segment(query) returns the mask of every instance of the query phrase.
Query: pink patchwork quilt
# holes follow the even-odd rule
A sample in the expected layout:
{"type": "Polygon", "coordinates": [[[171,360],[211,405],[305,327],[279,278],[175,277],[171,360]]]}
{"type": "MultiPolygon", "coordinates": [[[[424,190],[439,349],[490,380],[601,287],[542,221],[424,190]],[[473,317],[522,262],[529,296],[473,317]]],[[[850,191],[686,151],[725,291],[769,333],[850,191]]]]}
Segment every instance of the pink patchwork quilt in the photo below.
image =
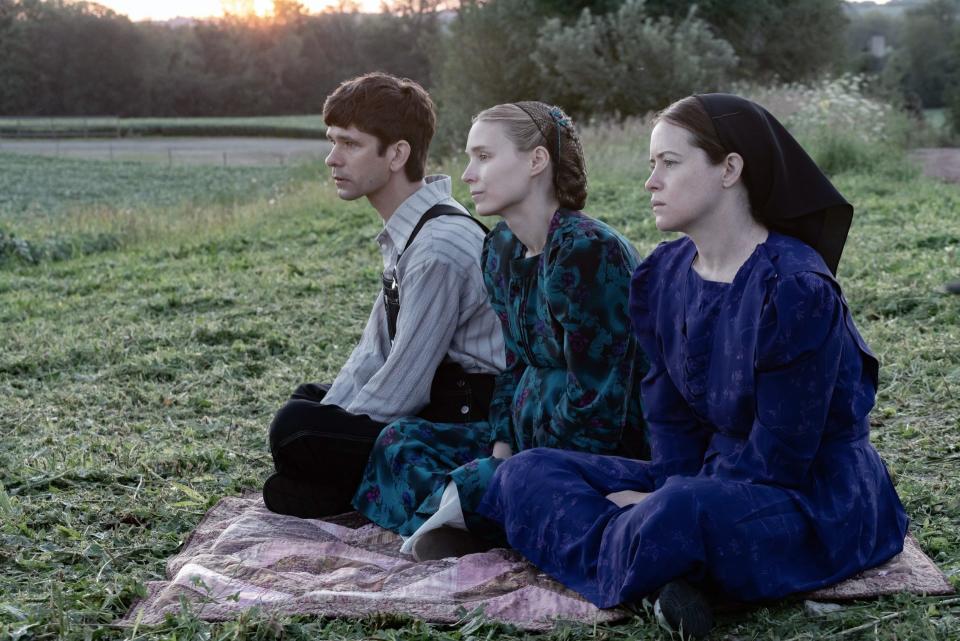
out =
{"type": "MultiPolygon", "coordinates": [[[[512,550],[497,549],[456,559],[419,563],[399,552],[401,538],[353,513],[323,520],[307,520],[270,513],[259,495],[224,498],[208,512],[180,552],[166,563],[168,580],[149,584],[147,597],[137,602],[120,624],[156,624],[181,609],[181,597],[205,621],[229,620],[251,607],[287,614],[310,614],[335,617],[356,617],[378,613],[404,614],[437,623],[455,623],[476,610],[491,619],[533,631],[550,629],[560,620],[602,624],[629,616],[624,609],[599,609],[537,570],[512,550]]],[[[933,595],[953,593],[951,585],[909,535],[903,552],[888,563],[826,589],[802,596],[819,601],[859,599],[905,591],[933,595]]]]}

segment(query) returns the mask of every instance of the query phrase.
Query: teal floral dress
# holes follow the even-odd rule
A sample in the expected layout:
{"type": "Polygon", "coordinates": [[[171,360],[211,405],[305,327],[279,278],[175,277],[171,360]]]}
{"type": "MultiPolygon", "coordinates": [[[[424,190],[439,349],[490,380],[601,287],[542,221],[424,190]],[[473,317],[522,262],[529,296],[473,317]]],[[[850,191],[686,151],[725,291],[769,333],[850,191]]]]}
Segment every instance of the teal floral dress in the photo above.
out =
{"type": "Polygon", "coordinates": [[[482,254],[482,269],[491,304],[501,321],[505,340],[506,369],[498,376],[488,421],[441,425],[418,418],[402,418],[388,425],[379,436],[353,502],[356,509],[377,524],[407,537],[437,510],[448,480],[456,482],[467,527],[482,533],[489,528],[489,522],[474,511],[501,459],[491,457],[494,442],[506,441],[515,453],[538,446],[639,458],[648,455],[638,387],[646,371],[645,358],[637,345],[628,312],[629,281],[638,262],[634,248],[612,228],[579,212],[560,209],[552,219],[543,253],[526,259],[524,246],[502,221],[487,237],[482,254]]]}

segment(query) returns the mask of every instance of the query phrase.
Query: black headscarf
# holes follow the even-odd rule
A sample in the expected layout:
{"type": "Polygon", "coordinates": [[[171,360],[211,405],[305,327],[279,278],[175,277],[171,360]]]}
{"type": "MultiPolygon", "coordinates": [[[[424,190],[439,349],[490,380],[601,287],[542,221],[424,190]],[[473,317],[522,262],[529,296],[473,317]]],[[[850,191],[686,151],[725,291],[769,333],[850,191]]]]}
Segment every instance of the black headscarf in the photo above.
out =
{"type": "Polygon", "coordinates": [[[754,215],[771,229],[797,238],[812,246],[823,258],[831,271],[835,274],[852,219],[853,208],[840,194],[798,143],[776,118],[760,105],[731,94],[712,93],[695,95],[711,118],[721,142],[727,150],[740,154],[744,160],[744,178],[754,215]]]}

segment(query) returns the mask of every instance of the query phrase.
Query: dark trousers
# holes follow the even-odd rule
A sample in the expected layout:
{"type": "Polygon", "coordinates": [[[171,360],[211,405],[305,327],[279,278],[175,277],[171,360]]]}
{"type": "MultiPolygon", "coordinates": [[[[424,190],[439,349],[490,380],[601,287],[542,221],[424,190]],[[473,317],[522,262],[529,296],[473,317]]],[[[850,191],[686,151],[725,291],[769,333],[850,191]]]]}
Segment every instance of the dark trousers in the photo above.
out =
{"type": "Polygon", "coordinates": [[[269,438],[271,452],[277,473],[312,486],[311,493],[322,506],[321,511],[328,515],[337,514],[352,510],[351,501],[360,481],[374,443],[385,425],[365,415],[354,415],[339,407],[321,403],[330,385],[308,383],[299,386],[288,401],[277,413],[270,427],[269,438]]]}

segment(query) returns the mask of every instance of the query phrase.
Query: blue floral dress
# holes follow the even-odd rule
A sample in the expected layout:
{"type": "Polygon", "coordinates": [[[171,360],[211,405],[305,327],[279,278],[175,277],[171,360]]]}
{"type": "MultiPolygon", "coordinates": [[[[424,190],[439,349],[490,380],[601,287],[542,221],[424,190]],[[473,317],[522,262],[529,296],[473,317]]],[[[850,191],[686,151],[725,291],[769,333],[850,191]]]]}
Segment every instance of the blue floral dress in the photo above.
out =
{"type": "Polygon", "coordinates": [[[510,544],[545,571],[602,608],[636,601],[680,576],[734,600],[763,600],[823,587],[887,560],[901,550],[908,521],[882,461],[869,441],[869,418],[877,383],[877,362],[858,333],[838,286],[818,254],[798,240],[773,233],[742,266],[731,284],[703,281],[692,268],[697,249],[688,238],[660,245],[635,273],[631,295],[631,317],[651,367],[641,385],[651,444],[652,462],[541,449],[520,453],[500,467],[478,510],[502,525],[510,544]],[[639,504],[619,508],[604,496],[625,489],[653,492],[639,504]]]}
{"type": "Polygon", "coordinates": [[[501,320],[505,339],[506,369],[497,378],[488,421],[459,424],[436,424],[417,418],[403,418],[388,425],[377,439],[353,505],[376,524],[408,536],[436,511],[448,480],[456,482],[467,527],[482,533],[489,524],[474,511],[501,459],[490,457],[494,442],[507,441],[515,452],[538,446],[628,456],[645,456],[647,452],[638,386],[647,366],[631,329],[628,307],[630,277],[638,261],[631,245],[610,227],[579,212],[560,209],[552,219],[543,253],[526,259],[524,246],[502,221],[487,237],[482,254],[482,268],[492,307],[501,320]]]}

